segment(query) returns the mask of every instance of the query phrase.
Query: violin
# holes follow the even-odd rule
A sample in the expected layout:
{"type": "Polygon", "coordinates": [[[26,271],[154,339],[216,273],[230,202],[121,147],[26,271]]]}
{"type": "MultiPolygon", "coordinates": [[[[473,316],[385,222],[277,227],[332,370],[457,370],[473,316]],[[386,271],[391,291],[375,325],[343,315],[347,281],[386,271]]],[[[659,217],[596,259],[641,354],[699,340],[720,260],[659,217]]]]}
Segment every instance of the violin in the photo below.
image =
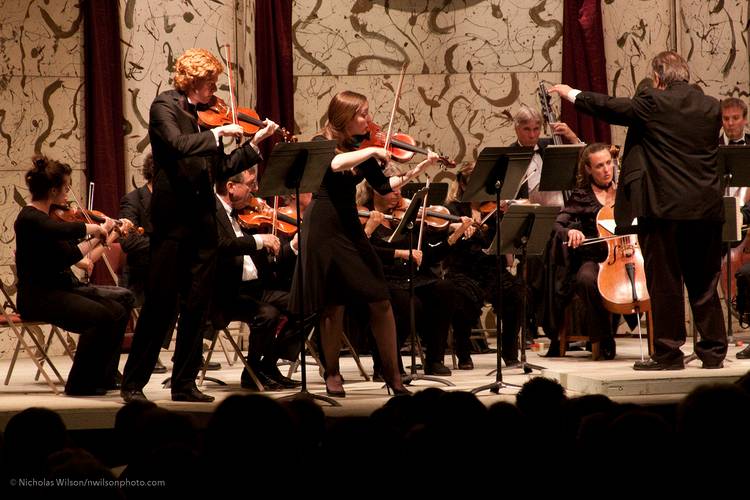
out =
{"type": "MultiPolygon", "coordinates": [[[[69,204],[66,206],[54,204],[50,208],[50,216],[54,219],[63,222],[78,222],[102,224],[106,222],[107,217],[102,211],[81,209],[79,207],[69,204]]],[[[115,230],[123,236],[129,233],[127,229],[123,227],[123,221],[116,219],[112,219],[115,224],[115,230]]],[[[137,227],[133,229],[139,234],[143,234],[145,230],[141,227],[137,227]]]]}
{"type": "MultiPolygon", "coordinates": [[[[427,150],[416,146],[416,142],[412,137],[404,133],[399,132],[391,134],[388,150],[391,154],[391,158],[398,162],[402,163],[407,162],[412,159],[416,152],[427,156],[427,150]]],[[[377,124],[368,121],[368,130],[365,140],[361,143],[360,148],[371,147],[378,147],[383,148],[386,144],[386,135],[377,124]]],[[[456,167],[456,162],[443,155],[439,155],[438,162],[445,168],[452,168],[456,167]]]]}
{"type": "MultiPolygon", "coordinates": [[[[370,209],[364,206],[357,206],[358,215],[360,219],[361,224],[366,224],[372,213],[370,209]]],[[[388,221],[397,220],[393,215],[383,214],[384,220],[390,220],[388,221]]]]}
{"type": "Polygon", "coordinates": [[[613,206],[607,206],[600,209],[596,219],[601,242],[606,239],[608,246],[608,258],[600,266],[597,283],[605,308],[613,313],[626,314],[637,313],[650,307],[650,298],[647,290],[643,259],[636,235],[623,235],[617,236],[605,228],[603,220],[614,220],[613,206]]]}
{"type": "Polygon", "coordinates": [[[259,198],[251,198],[249,206],[237,212],[237,219],[240,226],[247,230],[274,229],[289,236],[293,235],[298,231],[296,210],[291,207],[282,207],[278,208],[274,218],[274,210],[259,198]]]}
{"type": "MultiPolygon", "coordinates": [[[[425,210],[426,216],[424,223],[429,226],[438,229],[446,229],[450,223],[463,223],[461,217],[451,214],[448,208],[440,205],[430,205],[425,210]]],[[[400,206],[392,211],[392,214],[384,214],[384,219],[389,220],[400,221],[408,208],[410,203],[409,199],[403,198],[400,206]]],[[[365,224],[370,215],[370,210],[366,207],[362,206],[358,206],[358,215],[362,224],[365,224]]],[[[420,208],[416,220],[419,221],[422,219],[422,208],[420,208]]],[[[482,227],[479,223],[475,222],[471,224],[478,228],[482,227]]]]}
{"type": "MultiPolygon", "coordinates": [[[[197,112],[199,124],[205,127],[213,128],[224,125],[235,123],[233,117],[230,107],[219,97],[213,96],[211,102],[204,106],[200,106],[197,112]]],[[[239,107],[236,110],[237,123],[242,127],[245,135],[252,135],[265,126],[264,122],[260,119],[258,113],[251,108],[239,107]]],[[[276,131],[277,134],[281,135],[284,142],[297,142],[297,138],[283,127],[279,127],[276,131]]]]}

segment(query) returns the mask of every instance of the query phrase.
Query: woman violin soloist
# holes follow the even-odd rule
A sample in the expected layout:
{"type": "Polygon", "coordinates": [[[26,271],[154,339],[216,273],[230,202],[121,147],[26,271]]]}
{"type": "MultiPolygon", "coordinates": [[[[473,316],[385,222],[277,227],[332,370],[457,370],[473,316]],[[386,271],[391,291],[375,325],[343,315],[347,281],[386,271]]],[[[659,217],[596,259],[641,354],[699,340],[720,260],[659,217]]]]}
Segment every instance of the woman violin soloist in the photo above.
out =
{"type": "MultiPolygon", "coordinates": [[[[345,305],[349,303],[368,303],[372,330],[382,362],[382,374],[385,382],[396,393],[408,393],[401,380],[396,359],[396,329],[387,285],[379,259],[366,237],[357,215],[355,199],[356,186],[363,178],[379,192],[384,194],[401,186],[436,162],[438,155],[429,151],[427,158],[403,175],[388,177],[384,174],[380,162],[386,162],[389,156],[385,149],[376,147],[357,149],[370,123],[369,105],[365,96],[351,91],[337,93],[332,99],[327,110],[327,120],[322,130],[313,140],[336,140],[338,151],[324,177],[320,188],[303,216],[306,227],[302,234],[302,267],[304,274],[304,311],[320,313],[320,328],[325,368],[325,383],[328,396],[344,397],[345,393],[339,369],[340,342],[345,305]]],[[[298,264],[293,284],[292,301],[297,301],[300,269],[298,264]]],[[[299,309],[302,304],[293,304],[293,309],[299,309]]]]}
{"type": "MultiPolygon", "coordinates": [[[[106,245],[117,240],[116,221],[107,217],[102,224],[79,222],[67,222],[54,219],[49,212],[56,212],[56,206],[67,207],[67,197],[71,184],[71,166],[42,156],[35,156],[32,167],[24,177],[32,197],[31,203],[22,208],[15,222],[18,287],[17,301],[20,314],[26,320],[46,322],[81,335],[65,388],[65,394],[73,396],[96,396],[118,388],[117,371],[122,340],[134,299],[130,291],[122,287],[86,285],[78,281],[69,268],[74,265],[82,269],[88,269],[102,256],[106,245]]],[[[125,218],[119,221],[122,233],[132,228],[132,223],[125,218]]]]}
{"type": "Polygon", "coordinates": [[[614,205],[616,187],[613,175],[613,161],[608,144],[594,143],[587,146],[582,152],[577,172],[577,187],[557,218],[554,227],[555,236],[549,258],[553,264],[551,277],[556,282],[548,290],[550,306],[544,309],[550,311],[545,331],[554,336],[547,356],[560,356],[560,345],[556,335],[562,322],[565,309],[571,302],[575,293],[583,302],[585,311],[581,333],[590,337],[592,343],[600,341],[600,354],[605,359],[613,359],[615,355],[615,345],[611,315],[604,305],[597,285],[600,263],[607,259],[607,244],[601,243],[581,246],[585,239],[599,237],[596,218],[600,209],[614,205]]]}

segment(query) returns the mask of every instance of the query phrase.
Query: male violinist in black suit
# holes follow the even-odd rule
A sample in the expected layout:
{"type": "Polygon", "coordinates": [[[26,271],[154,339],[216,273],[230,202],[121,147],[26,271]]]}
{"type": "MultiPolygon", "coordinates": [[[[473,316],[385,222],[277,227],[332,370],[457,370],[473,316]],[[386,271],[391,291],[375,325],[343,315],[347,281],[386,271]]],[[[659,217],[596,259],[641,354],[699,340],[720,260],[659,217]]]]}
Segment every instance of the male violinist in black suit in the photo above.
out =
{"type": "MultiPolygon", "coordinates": [[[[268,288],[264,279],[268,276],[268,266],[262,264],[268,261],[268,252],[279,257],[281,250],[281,243],[278,237],[272,234],[253,234],[245,233],[234,215],[235,211],[246,207],[253,192],[258,190],[256,167],[252,167],[224,180],[216,181],[216,207],[219,242],[217,273],[211,319],[215,330],[224,328],[232,321],[243,321],[251,327],[248,362],[266,390],[298,387],[299,383],[282,375],[276,365],[278,359],[291,347],[284,344],[290,341],[296,345],[299,340],[281,335],[282,313],[288,311],[289,291],[273,290],[268,288]]],[[[247,372],[243,370],[241,382],[244,388],[254,388],[247,372]]],[[[287,246],[296,245],[296,237],[287,246]]]]}
{"type": "Polygon", "coordinates": [[[169,90],[157,96],[150,108],[149,136],[154,158],[154,178],[151,208],[151,263],[145,301],[136,329],[130,354],[125,367],[121,395],[126,402],[146,399],[142,391],[152,372],[162,343],[171,324],[174,312],[179,307],[179,318],[171,385],[172,399],[178,401],[211,402],[214,398],[199,391],[195,385],[201,358],[202,339],[201,330],[205,323],[212,291],[218,241],[213,180],[217,175],[225,176],[235,174],[257,163],[260,159],[257,144],[274,133],[277,125],[270,121],[247,142],[227,155],[222,148],[221,136],[242,137],[243,129],[240,125],[231,124],[209,129],[200,127],[196,111],[212,101],[223,66],[217,58],[204,49],[189,49],[175,61],[174,90],[169,90]]]}
{"type": "Polygon", "coordinates": [[[575,90],[561,83],[548,89],[575,103],[576,109],[595,115],[611,123],[629,126],[626,144],[630,145],[623,155],[621,176],[635,186],[631,191],[618,192],[615,209],[623,202],[638,216],[639,239],[643,250],[646,276],[652,307],[654,330],[654,353],[648,361],[634,363],[635,370],[676,370],[684,368],[684,356],[680,348],[686,340],[682,283],[687,287],[690,304],[701,339],[695,348],[704,368],[721,368],[727,351],[727,338],[717,288],[721,264],[721,235],[723,219],[722,189],[717,164],[717,139],[721,123],[720,103],[689,83],[690,72],[686,61],[675,52],[665,51],[652,59],[653,87],[641,86],[633,98],[615,98],[591,92],[575,90]]]}

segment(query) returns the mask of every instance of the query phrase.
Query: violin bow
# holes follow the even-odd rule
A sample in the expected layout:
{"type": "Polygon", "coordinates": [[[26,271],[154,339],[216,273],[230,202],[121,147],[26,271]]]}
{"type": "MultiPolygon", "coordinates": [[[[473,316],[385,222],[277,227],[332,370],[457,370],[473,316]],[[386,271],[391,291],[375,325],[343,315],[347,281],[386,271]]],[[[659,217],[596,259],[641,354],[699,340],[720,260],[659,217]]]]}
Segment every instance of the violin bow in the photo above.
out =
{"type": "MultiPolygon", "coordinates": [[[[119,286],[119,279],[114,271],[112,266],[107,257],[106,253],[102,253],[102,258],[106,266],[115,285],[115,286],[119,286]]],[[[70,193],[74,202],[79,206],[77,207],[82,207],[80,201],[75,192],[71,186],[70,193]]],[[[82,209],[84,217],[89,224],[94,224],[94,223],[87,211],[82,209]]],[[[102,246],[107,247],[106,239],[101,242],[102,246]]],[[[90,202],[93,202],[93,198],[91,198],[90,202]]]]}
{"type": "Polygon", "coordinates": [[[431,177],[427,176],[425,187],[427,192],[423,199],[422,206],[422,217],[420,221],[420,226],[418,238],[417,249],[419,251],[421,251],[422,245],[424,228],[425,224],[426,212],[427,205],[429,193],[430,182],[430,178],[431,177]]]}
{"type": "Polygon", "coordinates": [[[402,66],[398,84],[395,93],[393,105],[387,130],[386,137],[384,143],[384,149],[387,151],[390,145],[391,140],[392,128],[401,92],[407,66],[408,66],[408,62],[404,62],[402,66]]]}
{"type": "MultiPolygon", "coordinates": [[[[227,75],[229,83],[230,103],[230,109],[232,116],[232,121],[234,124],[238,124],[236,101],[234,91],[234,81],[232,75],[230,48],[230,44],[225,44],[224,46],[226,54],[227,68],[227,75]]],[[[236,137],[235,140],[239,146],[241,140],[240,137],[236,137]]]]}

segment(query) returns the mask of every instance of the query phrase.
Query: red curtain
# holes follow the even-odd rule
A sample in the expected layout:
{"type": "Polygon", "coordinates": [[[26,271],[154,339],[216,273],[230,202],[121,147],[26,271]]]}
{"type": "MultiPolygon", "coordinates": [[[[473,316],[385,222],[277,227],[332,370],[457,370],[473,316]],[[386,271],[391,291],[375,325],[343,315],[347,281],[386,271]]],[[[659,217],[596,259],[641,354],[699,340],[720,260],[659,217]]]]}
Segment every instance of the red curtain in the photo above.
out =
{"type": "MultiPolygon", "coordinates": [[[[292,32],[292,3],[288,0],[257,0],[255,19],[257,101],[256,108],[261,118],[269,118],[288,130],[293,131],[294,123],[292,32]]],[[[271,138],[260,144],[264,158],[268,158],[273,145],[279,140],[271,138]]],[[[261,165],[261,171],[265,165],[261,165]]]]}
{"type": "MultiPolygon", "coordinates": [[[[86,129],[86,172],[88,180],[95,183],[94,208],[112,217],[117,217],[121,197],[125,194],[123,118],[122,91],[122,75],[120,63],[120,35],[118,2],[86,0],[81,3],[84,17],[84,46],[86,129]]],[[[91,280],[96,283],[111,284],[112,279],[104,267],[98,263],[91,280]]]]}
{"type": "MultiPolygon", "coordinates": [[[[607,94],[606,60],[604,48],[602,18],[600,0],[564,0],[563,29],[563,57],[562,82],[569,85],[573,88],[607,94]]],[[[586,142],[602,142],[609,143],[611,139],[611,130],[607,123],[575,111],[573,104],[563,99],[560,119],[565,122],[586,142]]]]}

